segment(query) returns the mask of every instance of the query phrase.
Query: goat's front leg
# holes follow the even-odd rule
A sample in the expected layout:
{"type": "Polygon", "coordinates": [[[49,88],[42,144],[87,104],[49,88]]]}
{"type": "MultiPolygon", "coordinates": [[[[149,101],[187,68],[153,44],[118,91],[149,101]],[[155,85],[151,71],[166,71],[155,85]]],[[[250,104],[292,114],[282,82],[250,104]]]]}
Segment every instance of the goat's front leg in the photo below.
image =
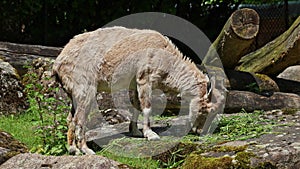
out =
{"type": "Polygon", "coordinates": [[[133,105],[132,109],[131,113],[132,111],[132,116],[129,127],[129,131],[132,136],[137,137],[143,137],[143,133],[138,129],[138,124],[137,126],[138,118],[140,113],[138,109],[139,107],[138,94],[136,90],[134,91],[133,100],[133,105]]]}
{"type": "Polygon", "coordinates": [[[146,82],[145,84],[138,83],[137,87],[138,91],[139,98],[142,111],[144,116],[143,125],[143,131],[144,137],[145,137],[149,140],[159,140],[160,138],[150,127],[150,123],[151,105],[151,94],[152,88],[151,84],[146,82]]]}

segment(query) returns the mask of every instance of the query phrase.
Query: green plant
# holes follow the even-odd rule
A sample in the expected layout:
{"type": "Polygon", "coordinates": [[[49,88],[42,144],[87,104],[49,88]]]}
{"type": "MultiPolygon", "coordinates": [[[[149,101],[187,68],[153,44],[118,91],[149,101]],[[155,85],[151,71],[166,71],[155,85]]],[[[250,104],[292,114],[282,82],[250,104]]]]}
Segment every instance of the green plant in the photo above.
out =
{"type": "Polygon", "coordinates": [[[26,113],[38,115],[38,119],[35,123],[35,132],[38,136],[41,144],[36,146],[32,148],[31,152],[37,152],[42,154],[51,155],[61,155],[67,153],[66,142],[66,133],[67,129],[66,120],[66,113],[70,108],[66,102],[62,99],[57,98],[57,95],[52,93],[58,93],[59,88],[51,85],[45,86],[41,81],[49,81],[50,77],[45,76],[45,77],[40,74],[36,73],[34,67],[27,67],[29,71],[25,76],[26,81],[25,90],[26,91],[29,104],[29,108],[27,109],[26,113]]]}
{"type": "Polygon", "coordinates": [[[220,132],[223,136],[228,137],[229,140],[245,140],[251,138],[255,138],[267,133],[269,133],[274,125],[274,124],[275,123],[270,120],[262,118],[261,116],[263,112],[261,111],[256,111],[252,113],[248,113],[243,109],[240,115],[231,116],[230,118],[222,118],[219,125],[220,125],[220,132]]]}
{"type": "Polygon", "coordinates": [[[218,126],[213,135],[207,135],[203,137],[200,137],[200,141],[206,143],[210,143],[236,140],[244,140],[252,138],[256,138],[264,134],[271,133],[272,133],[272,128],[279,125],[273,120],[262,118],[263,111],[255,111],[251,113],[246,112],[243,108],[241,111],[242,112],[237,115],[223,116],[220,121],[218,126]]]}
{"type": "Polygon", "coordinates": [[[252,92],[259,93],[260,91],[260,89],[257,83],[253,82],[255,83],[251,83],[246,86],[247,89],[252,92]]]}

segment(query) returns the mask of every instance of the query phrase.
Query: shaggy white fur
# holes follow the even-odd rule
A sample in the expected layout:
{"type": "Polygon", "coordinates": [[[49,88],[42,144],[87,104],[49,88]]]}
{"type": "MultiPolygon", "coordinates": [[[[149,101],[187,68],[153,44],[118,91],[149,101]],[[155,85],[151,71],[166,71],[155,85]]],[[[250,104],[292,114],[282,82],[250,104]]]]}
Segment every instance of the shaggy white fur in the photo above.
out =
{"type": "MultiPolygon", "coordinates": [[[[200,115],[202,120],[196,125],[199,129],[204,123],[207,115],[211,110],[211,104],[208,103],[207,89],[208,79],[196,66],[193,62],[182,54],[168,38],[155,31],[149,30],[128,29],[123,27],[112,27],[110,28],[103,28],[75,36],[65,47],[54,63],[53,70],[53,74],[57,75],[66,90],[72,98],[73,102],[73,108],[69,120],[68,142],[72,152],[79,152],[78,148],[82,153],[93,154],[92,150],[88,149],[86,145],[85,130],[86,117],[90,112],[97,111],[96,94],[97,90],[110,90],[113,85],[116,88],[124,88],[128,87],[128,79],[135,78],[135,83],[130,87],[138,91],[138,98],[145,117],[144,122],[143,135],[150,140],[156,140],[160,137],[150,129],[149,115],[151,111],[151,96],[152,88],[158,87],[179,92],[181,96],[190,99],[190,118],[196,118],[200,115]]],[[[133,133],[139,133],[136,125],[136,121],[130,122],[133,133]]],[[[135,114],[133,119],[137,119],[135,114]]]]}

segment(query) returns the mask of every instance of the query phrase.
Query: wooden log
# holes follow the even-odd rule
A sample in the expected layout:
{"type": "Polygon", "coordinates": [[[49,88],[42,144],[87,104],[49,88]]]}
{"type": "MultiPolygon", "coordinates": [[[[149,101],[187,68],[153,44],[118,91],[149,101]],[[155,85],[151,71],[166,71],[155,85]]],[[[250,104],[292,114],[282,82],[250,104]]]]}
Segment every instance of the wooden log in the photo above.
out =
{"type": "Polygon", "coordinates": [[[31,45],[19,44],[4,42],[0,42],[0,59],[2,59],[5,61],[10,63],[13,67],[17,69],[17,70],[20,75],[24,74],[25,69],[22,67],[27,64],[32,62],[32,60],[39,58],[48,58],[55,59],[58,55],[61,52],[62,48],[56,47],[52,47],[36,45],[31,45]]]}
{"type": "Polygon", "coordinates": [[[244,91],[230,91],[227,96],[227,99],[225,107],[225,113],[232,113],[241,111],[241,109],[244,109],[249,112],[256,110],[265,110],[284,109],[300,109],[300,96],[295,94],[289,93],[287,93],[275,92],[272,96],[268,97],[256,94],[252,92],[244,91]]]}
{"type": "Polygon", "coordinates": [[[227,70],[226,73],[230,83],[230,89],[233,90],[238,90],[255,92],[259,94],[266,95],[270,95],[274,92],[276,92],[280,91],[279,87],[278,86],[274,80],[266,75],[254,73],[236,71],[232,70],[227,70]]]}
{"type": "Polygon", "coordinates": [[[265,96],[272,95],[273,92],[278,92],[278,91],[286,93],[292,93],[300,95],[300,82],[273,77],[271,78],[265,75],[258,74],[254,73],[244,72],[231,70],[227,70],[226,73],[230,83],[230,85],[229,89],[232,90],[249,91],[257,93],[265,96]]]}
{"type": "Polygon", "coordinates": [[[37,45],[32,45],[20,44],[5,42],[0,42],[0,50],[3,51],[14,53],[22,54],[35,55],[49,57],[54,57],[58,56],[62,49],[63,48],[57,47],[52,47],[37,45]]]}
{"type": "Polygon", "coordinates": [[[292,93],[300,95],[300,82],[296,81],[289,80],[280,78],[274,78],[275,83],[278,85],[279,89],[281,92],[292,93]]]}
{"type": "Polygon", "coordinates": [[[239,64],[236,68],[236,70],[249,72],[253,72],[265,74],[273,76],[277,75],[289,66],[300,64],[300,54],[299,56],[300,50],[300,17],[298,17],[291,27],[284,33],[278,37],[261,48],[257,50],[242,57],[239,64]]]}
{"type": "Polygon", "coordinates": [[[236,65],[242,56],[249,52],[250,48],[254,41],[259,29],[259,16],[253,9],[244,8],[234,12],[227,21],[218,37],[213,43],[209,49],[207,53],[203,62],[207,65],[215,66],[219,67],[220,63],[215,58],[219,56],[221,60],[224,67],[229,69],[233,69],[236,65]]]}

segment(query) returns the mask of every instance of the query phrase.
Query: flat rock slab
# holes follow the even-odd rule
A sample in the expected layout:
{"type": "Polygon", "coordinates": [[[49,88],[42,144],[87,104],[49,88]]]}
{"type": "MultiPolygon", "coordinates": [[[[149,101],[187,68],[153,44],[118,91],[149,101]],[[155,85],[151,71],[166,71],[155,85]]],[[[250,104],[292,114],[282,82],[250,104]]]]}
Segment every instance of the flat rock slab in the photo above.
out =
{"type": "Polygon", "coordinates": [[[253,144],[249,146],[249,151],[254,153],[260,158],[255,158],[251,159],[251,165],[256,167],[259,162],[268,162],[273,165],[277,168],[292,169],[296,169],[300,168],[300,111],[293,114],[288,115],[284,114],[280,111],[270,111],[266,116],[272,119],[272,118],[277,120],[279,124],[283,125],[275,127],[272,134],[266,134],[258,138],[252,140],[248,140],[248,142],[252,142],[253,144]]]}
{"type": "MultiPolygon", "coordinates": [[[[101,127],[97,128],[87,131],[87,141],[92,141],[99,145],[100,146],[104,146],[114,139],[126,137],[132,137],[129,132],[129,122],[118,123],[120,124],[110,125],[104,125],[101,127]]],[[[171,119],[159,120],[151,122],[151,126],[152,130],[159,134],[161,136],[183,136],[187,134],[187,132],[184,127],[186,123],[188,116],[181,116],[171,119]]],[[[139,122],[138,123],[138,127],[141,131],[143,127],[143,124],[139,122]]]]}
{"type": "Polygon", "coordinates": [[[0,166],[1,169],[51,169],[71,169],[69,168],[76,169],[110,169],[129,168],[128,166],[121,164],[117,162],[104,157],[95,155],[73,156],[46,156],[38,154],[34,154],[26,153],[24,154],[20,154],[16,156],[13,157],[0,166]]]}

